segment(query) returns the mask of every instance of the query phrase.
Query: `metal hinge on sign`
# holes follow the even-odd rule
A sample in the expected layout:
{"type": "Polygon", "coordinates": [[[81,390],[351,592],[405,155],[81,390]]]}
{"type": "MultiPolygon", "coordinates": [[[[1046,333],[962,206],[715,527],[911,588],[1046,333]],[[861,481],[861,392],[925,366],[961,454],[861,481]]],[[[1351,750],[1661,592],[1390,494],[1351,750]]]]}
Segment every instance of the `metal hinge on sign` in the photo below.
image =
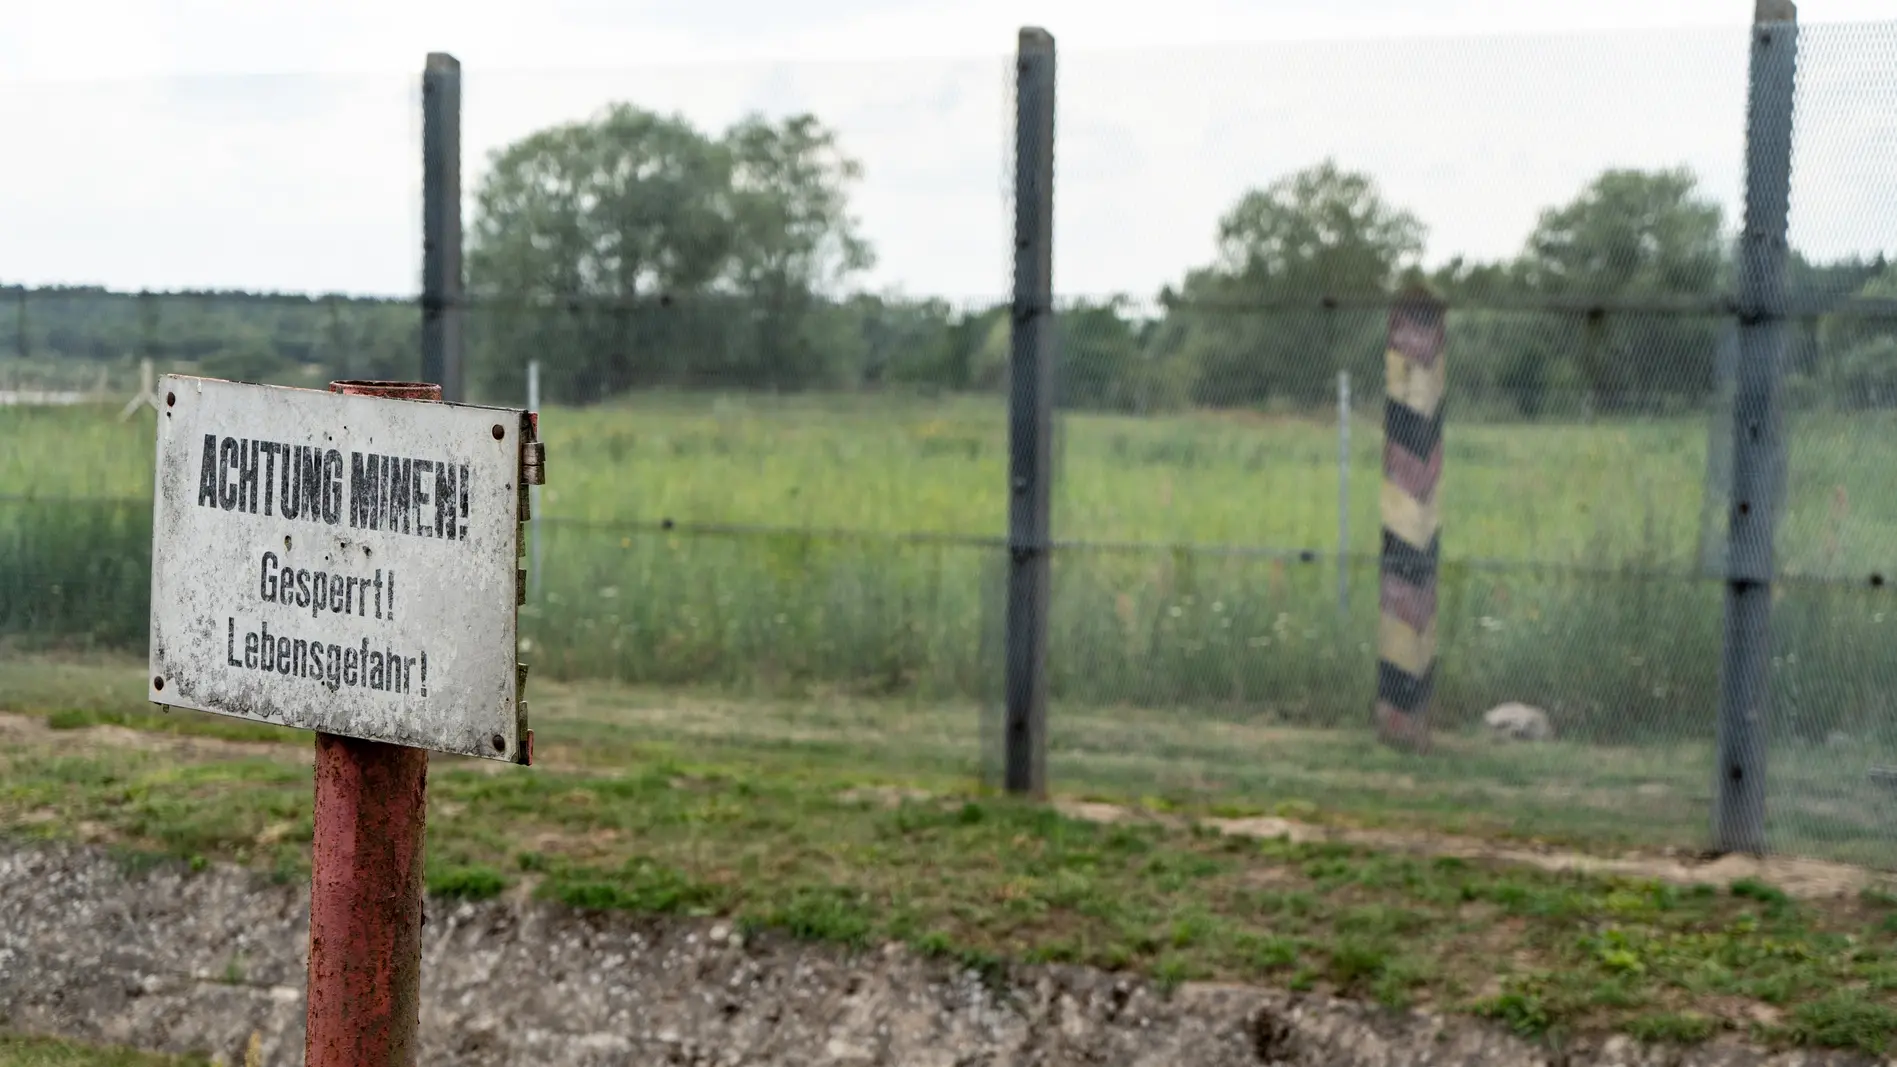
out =
{"type": "Polygon", "coordinates": [[[545,454],[544,443],[536,440],[525,442],[523,446],[522,471],[522,478],[525,483],[531,485],[540,485],[545,483],[545,454]]]}
{"type": "Polygon", "coordinates": [[[538,413],[529,412],[527,418],[520,449],[520,472],[518,488],[518,512],[521,522],[531,518],[531,501],[530,486],[545,484],[545,445],[537,439],[538,413]]]}
{"type": "Polygon", "coordinates": [[[529,668],[527,664],[517,662],[516,710],[518,727],[524,734],[525,750],[523,754],[523,763],[532,766],[534,737],[532,729],[528,728],[529,718],[529,707],[525,692],[529,668]]]}
{"type": "Polygon", "coordinates": [[[540,485],[545,483],[545,444],[538,439],[538,412],[528,413],[527,433],[523,436],[521,458],[521,482],[526,485],[540,485]]]}

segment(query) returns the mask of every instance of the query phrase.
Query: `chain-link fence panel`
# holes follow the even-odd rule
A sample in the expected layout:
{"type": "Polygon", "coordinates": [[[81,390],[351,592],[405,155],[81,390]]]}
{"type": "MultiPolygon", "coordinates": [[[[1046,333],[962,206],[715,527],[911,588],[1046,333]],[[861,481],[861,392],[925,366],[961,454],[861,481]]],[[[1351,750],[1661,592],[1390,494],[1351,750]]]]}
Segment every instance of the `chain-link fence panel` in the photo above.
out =
{"type": "MultiPolygon", "coordinates": [[[[677,716],[645,715],[636,725],[656,739],[859,747],[881,732],[890,760],[969,775],[978,771],[978,703],[997,689],[1001,603],[993,588],[1006,519],[1008,332],[995,121],[1003,106],[1006,62],[988,58],[924,63],[735,65],[718,69],[463,73],[464,299],[457,304],[470,402],[537,407],[554,474],[534,499],[520,657],[552,691],[534,706],[568,730],[574,708],[650,690],[743,697],[743,714],[717,714],[701,699],[679,695],[677,716]],[[821,724],[798,710],[814,700],[855,701],[854,717],[821,724]],[[932,290],[912,296],[901,283],[920,272],[932,290]]],[[[189,258],[146,277],[122,269],[109,286],[7,285],[0,357],[0,453],[7,602],[0,639],[41,647],[84,646],[136,682],[144,630],[151,483],[150,411],[132,403],[146,377],[174,372],[317,389],[338,378],[415,379],[421,366],[419,81],[205,79],[130,89],[182,147],[212,161],[181,208],[204,242],[271,247],[276,270],[302,256],[298,278],[189,258]],[[361,220],[334,222],[329,209],[357,194],[328,188],[301,215],[286,203],[306,181],[272,181],[269,170],[300,150],[303,162],[348,156],[334,173],[385,172],[364,187],[401,186],[361,220]],[[260,132],[251,120],[292,99],[307,103],[260,132]],[[354,122],[363,136],[348,147],[325,141],[354,122]]],[[[118,90],[86,87],[56,102],[73,129],[98,121],[118,90]]],[[[40,277],[73,278],[57,264],[8,264],[40,277]]]]}
{"type": "MultiPolygon", "coordinates": [[[[1205,708],[1258,733],[1257,749],[1231,761],[1277,767],[1263,740],[1273,730],[1325,730],[1352,744],[1374,737],[1373,709],[1394,701],[1428,715],[1428,751],[1384,771],[1397,784],[1448,770],[1472,789],[1410,800],[1438,818],[1509,822],[1528,834],[1649,845],[1703,844],[1716,790],[1714,737],[1729,641],[1725,617],[1735,461],[1742,322],[1733,256],[1745,194],[1748,33],[1685,31],[1576,38],[1411,41],[1063,57],[1063,87],[1083,164],[1062,168],[1062,196],[1095,205],[1138,187],[1201,190],[1159,210],[1199,215],[1199,265],[1165,278],[1158,302],[1071,296],[1062,302],[1061,472],[1050,684],[1111,753],[1175,749],[1178,724],[1205,708]],[[1406,290],[1446,307],[1438,353],[1408,351],[1390,311],[1406,290]],[[1086,166],[1087,152],[1166,140],[1180,147],[1116,172],[1086,166]],[[1246,137],[1216,103],[1242,86],[1272,104],[1246,137]],[[1529,195],[1506,243],[1484,251],[1467,207],[1498,221],[1529,195]],[[1207,94],[1191,108],[1133,105],[1184,84],[1207,94]],[[1177,573],[1224,575],[1204,591],[1165,593],[1177,573]],[[1403,85],[1403,121],[1389,122],[1389,90],[1403,85]],[[1112,546],[1146,563],[1109,562],[1112,546]]],[[[1766,494],[1743,502],[1775,511],[1781,572],[1872,581],[1878,525],[1855,516],[1852,468],[1868,473],[1874,438],[1824,414],[1853,409],[1862,431],[1876,418],[1875,330],[1843,327],[1878,317],[1838,306],[1879,272],[1888,238],[1840,224],[1852,213],[1813,201],[1862,155],[1842,134],[1882,128],[1881,74],[1848,74],[1879,52],[1882,27],[1817,27],[1800,33],[1783,456],[1762,461],[1766,494]],[[1855,362],[1828,356],[1827,345],[1864,347],[1855,362]]],[[[1845,634],[1878,613],[1840,611],[1836,591],[1794,583],[1774,594],[1771,804],[1775,847],[1862,860],[1876,854],[1877,758],[1840,780],[1823,751],[1870,736],[1879,670],[1845,634]]],[[[1202,751],[1177,775],[1163,758],[1121,760],[1157,784],[1217,800],[1271,806],[1272,773],[1242,773],[1202,751]]],[[[1093,774],[1092,741],[1055,721],[1052,780],[1093,774]]],[[[1404,809],[1393,783],[1359,799],[1379,818],[1404,809]]],[[[1101,223],[1062,240],[1089,248],[1126,229],[1101,223]]],[[[1113,252],[1078,257],[1086,272],[1113,252]]]]}
{"type": "MultiPolygon", "coordinates": [[[[1897,770],[1880,645],[1896,524],[1877,491],[1888,412],[1897,405],[1897,289],[1888,285],[1893,26],[1805,26],[1798,47],[1786,288],[1773,456],[1748,452],[1747,372],[1759,322],[1737,265],[1746,186],[1749,33],[1739,30],[1281,44],[1061,55],[1055,158],[1051,599],[1046,603],[1049,781],[1056,792],[1138,797],[1628,846],[1703,845],[1712,806],[1735,561],[1728,534],[1740,509],[1766,508],[1775,534],[1767,769],[1771,847],[1885,865],[1897,770]],[[1427,752],[1379,742],[1380,707],[1427,722],[1427,752]]],[[[1017,67],[989,59],[463,75],[467,399],[539,408],[551,477],[534,502],[522,658],[561,689],[548,714],[573,726],[595,710],[667,744],[874,745],[890,764],[958,774],[1001,766],[1013,571],[1046,546],[1011,543],[1010,399],[1017,332],[1042,309],[1010,302],[1017,67]]],[[[331,378],[414,378],[421,361],[419,80],[309,78],[72,87],[18,126],[99,189],[90,217],[3,215],[12,247],[44,249],[49,225],[89,236],[20,272],[63,282],[99,280],[82,256],[116,264],[106,287],[7,284],[0,311],[0,641],[137,659],[144,637],[151,448],[144,368],[320,389],[331,378]],[[119,231],[137,234],[135,256],[97,243],[119,231]]],[[[6,204],[54,200],[39,170],[0,178],[6,204]]]]}
{"type": "Polygon", "coordinates": [[[1766,790],[1768,842],[1776,849],[1887,866],[1896,862],[1897,739],[1891,736],[1889,661],[1879,640],[1890,603],[1885,577],[1897,555],[1897,531],[1880,490],[1888,417],[1897,397],[1888,386],[1897,369],[1897,322],[1887,256],[1897,244],[1897,221],[1884,206],[1897,191],[1897,81],[1888,59],[1897,52],[1897,26],[1886,24],[1820,24],[1798,29],[1784,324],[1782,333],[1775,553],[1779,581],[1771,606],[1770,721],[1766,790]]]}

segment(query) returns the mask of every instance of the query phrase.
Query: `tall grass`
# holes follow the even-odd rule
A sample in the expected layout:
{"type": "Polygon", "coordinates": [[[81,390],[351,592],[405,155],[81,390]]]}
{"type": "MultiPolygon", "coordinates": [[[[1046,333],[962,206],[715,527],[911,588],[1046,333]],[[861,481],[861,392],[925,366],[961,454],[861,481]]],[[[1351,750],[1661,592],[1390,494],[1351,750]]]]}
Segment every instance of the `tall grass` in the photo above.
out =
{"type": "MultiPolygon", "coordinates": [[[[544,595],[523,610],[523,655],[542,675],[718,685],[757,693],[822,690],[989,699],[997,693],[1005,556],[992,539],[1005,527],[1005,415],[998,400],[650,396],[616,407],[544,413],[550,473],[543,499],[544,595]]],[[[1207,415],[1149,418],[1068,415],[1062,420],[1056,527],[1067,546],[1056,555],[1049,680],[1055,700],[1100,706],[1139,705],[1311,725],[1362,724],[1373,696],[1381,433],[1367,416],[1355,428],[1350,473],[1349,602],[1338,604],[1336,429],[1324,418],[1207,415]],[[1208,550],[1215,545],[1277,546],[1279,555],[1208,550]]],[[[1437,706],[1445,726],[1465,725],[1503,699],[1546,706],[1566,736],[1607,741],[1709,735],[1722,634],[1720,586],[1698,577],[1707,432],[1700,419],[1599,424],[1451,424],[1443,499],[1445,542],[1437,706]]],[[[0,633],[138,647],[146,624],[151,436],[146,414],[122,425],[106,410],[0,410],[0,633]]],[[[1780,729],[1803,739],[1883,736],[1891,723],[1884,592],[1790,583],[1776,611],[1780,729]]],[[[1896,451],[1886,415],[1798,420],[1781,560],[1792,574],[1868,575],[1897,554],[1897,503],[1880,484],[1896,451]]]]}
{"type": "Polygon", "coordinates": [[[980,693],[988,674],[983,647],[999,617],[995,596],[1000,555],[982,549],[900,544],[881,539],[841,540],[789,533],[754,536],[690,536],[644,531],[626,533],[553,525],[543,548],[548,562],[543,597],[522,609],[523,657],[540,672],[562,677],[599,677],[631,682],[714,684],[756,692],[802,690],[817,686],[840,686],[867,693],[941,696],[980,693]]]}
{"type": "Polygon", "coordinates": [[[144,641],[149,615],[149,578],[151,535],[149,503],[139,500],[0,500],[0,635],[31,644],[127,646],[144,641]]]}

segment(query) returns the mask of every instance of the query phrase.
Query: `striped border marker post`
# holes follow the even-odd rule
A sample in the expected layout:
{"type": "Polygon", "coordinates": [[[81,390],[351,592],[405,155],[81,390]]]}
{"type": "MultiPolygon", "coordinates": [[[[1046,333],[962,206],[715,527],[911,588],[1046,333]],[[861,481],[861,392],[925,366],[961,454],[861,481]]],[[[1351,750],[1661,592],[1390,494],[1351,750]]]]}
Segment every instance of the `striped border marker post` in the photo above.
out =
{"type": "Polygon", "coordinates": [[[1436,654],[1437,579],[1440,536],[1437,491],[1443,464],[1442,428],[1445,385],[1445,307],[1428,293],[1412,291],[1399,298],[1390,312],[1386,366],[1387,387],[1383,484],[1381,490],[1382,539],[1376,718],[1379,739],[1389,744],[1425,752],[1428,747],[1428,713],[1433,692],[1436,654]]]}

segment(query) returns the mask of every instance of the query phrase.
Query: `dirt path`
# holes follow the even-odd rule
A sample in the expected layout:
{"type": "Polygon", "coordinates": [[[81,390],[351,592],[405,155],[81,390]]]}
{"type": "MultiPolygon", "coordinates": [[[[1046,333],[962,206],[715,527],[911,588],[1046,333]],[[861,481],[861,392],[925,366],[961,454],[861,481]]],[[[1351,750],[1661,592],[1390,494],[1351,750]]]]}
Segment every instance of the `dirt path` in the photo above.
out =
{"type": "MultiPolygon", "coordinates": [[[[1610,858],[1554,848],[1531,848],[1460,836],[1416,831],[1372,830],[1330,827],[1277,817],[1265,816],[1235,819],[1208,818],[1196,821],[1223,833],[1263,839],[1283,837],[1296,842],[1332,841],[1392,852],[1498,861],[1550,870],[1647,879],[1682,885],[1700,883],[1723,885],[1748,877],[1774,885],[1793,897],[1808,899],[1853,895],[1868,887],[1893,885],[1893,875],[1843,864],[1781,856],[1759,857],[1735,854],[1704,858],[1635,853],[1610,858]]],[[[1184,826],[1188,820],[1106,804],[1056,800],[1055,807],[1072,818],[1105,823],[1148,821],[1184,826]]]]}
{"type": "Polygon", "coordinates": [[[312,746],[267,742],[238,741],[222,738],[135,729],[112,724],[60,730],[50,729],[44,717],[0,712],[0,740],[14,747],[25,746],[41,749],[56,749],[64,754],[111,749],[157,753],[193,761],[246,758],[309,764],[314,756],[312,746]]]}
{"type": "MultiPolygon", "coordinates": [[[[106,724],[70,729],[52,730],[42,716],[0,712],[0,741],[12,747],[59,751],[63,754],[110,749],[162,754],[177,759],[202,762],[224,759],[264,759],[287,764],[310,765],[313,760],[313,738],[306,731],[301,742],[245,741],[191,734],[178,734],[106,724]]],[[[514,765],[488,760],[434,753],[432,759],[439,764],[491,773],[505,772],[514,765]]],[[[536,755],[535,767],[565,772],[588,773],[583,765],[562,759],[558,750],[549,755],[544,750],[536,755]]]]}

